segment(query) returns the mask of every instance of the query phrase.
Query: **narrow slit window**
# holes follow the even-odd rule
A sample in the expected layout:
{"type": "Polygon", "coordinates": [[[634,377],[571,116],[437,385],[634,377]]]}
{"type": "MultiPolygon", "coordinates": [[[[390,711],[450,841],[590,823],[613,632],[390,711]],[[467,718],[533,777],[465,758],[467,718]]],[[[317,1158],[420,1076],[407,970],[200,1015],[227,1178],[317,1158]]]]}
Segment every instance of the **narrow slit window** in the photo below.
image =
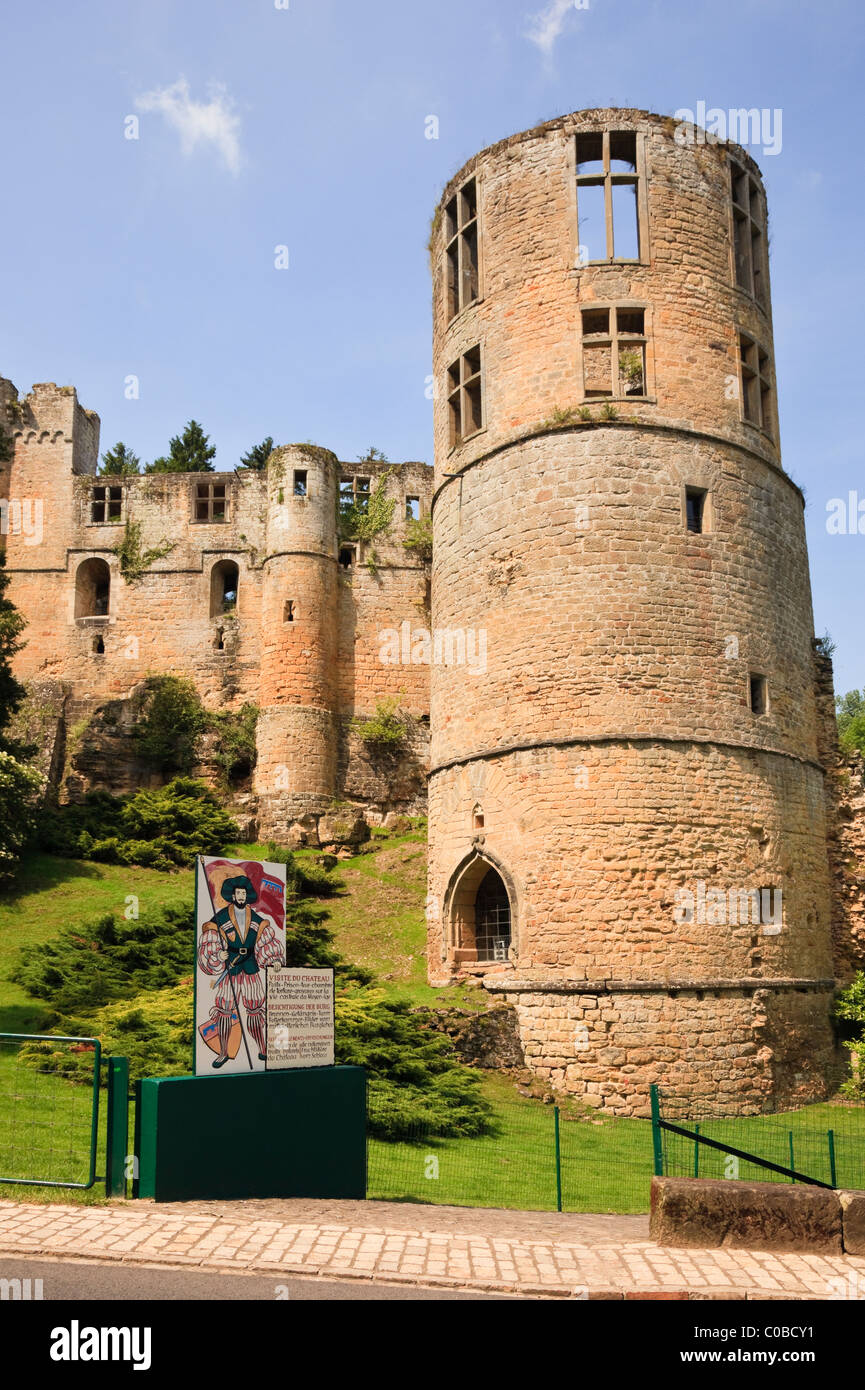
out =
{"type": "Polygon", "coordinates": [[[476,179],[471,178],[448,203],[445,213],[445,232],[447,241],[445,253],[445,278],[447,317],[452,318],[479,297],[479,265],[476,179]]]}
{"type": "Polygon", "coordinates": [[[103,635],[97,635],[93,638],[92,645],[92,652],[96,655],[103,655],[105,652],[105,645],[103,635]]]}
{"type": "Polygon", "coordinates": [[[307,497],[307,481],[308,475],[306,470],[294,470],[293,491],[295,497],[307,497]]]}
{"type": "Polygon", "coordinates": [[[284,610],[283,619],[284,623],[294,622],[295,618],[295,601],[291,600],[285,600],[284,605],[284,610]]]}
{"type": "Polygon", "coordinates": [[[641,226],[640,199],[640,174],[638,138],[636,131],[602,131],[576,135],[576,167],[579,258],[581,263],[608,261],[640,261],[646,233],[641,226]]]}
{"type": "Polygon", "coordinates": [[[419,497],[407,496],[405,500],[406,504],[405,511],[406,520],[412,521],[416,521],[420,519],[420,501],[419,497]]]}
{"type": "Polygon", "coordinates": [[[694,487],[686,487],[686,526],[688,531],[698,535],[705,531],[705,519],[707,494],[706,490],[694,487]]]}
{"type": "Polygon", "coordinates": [[[756,715],[765,715],[768,710],[768,693],[766,676],[751,673],[749,677],[749,703],[752,713],[756,715]]]}

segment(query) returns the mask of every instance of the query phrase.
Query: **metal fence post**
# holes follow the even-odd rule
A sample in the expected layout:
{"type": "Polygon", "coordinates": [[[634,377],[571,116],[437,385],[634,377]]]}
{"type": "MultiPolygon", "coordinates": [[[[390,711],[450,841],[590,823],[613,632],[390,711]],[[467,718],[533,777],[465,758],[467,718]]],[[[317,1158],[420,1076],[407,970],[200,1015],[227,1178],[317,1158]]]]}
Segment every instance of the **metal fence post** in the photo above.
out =
{"type": "Polygon", "coordinates": [[[555,1150],[556,1174],[557,1204],[557,1211],[562,1212],[562,1185],[561,1162],[560,1131],[560,1124],[559,1107],[554,1105],[554,1128],[555,1150]]]}
{"type": "Polygon", "coordinates": [[[836,1190],[838,1186],[837,1179],[835,1144],[834,1129],[828,1129],[827,1134],[829,1152],[830,1172],[830,1179],[832,1188],[836,1190]]]}
{"type": "Polygon", "coordinates": [[[660,1125],[660,1115],[659,1094],[657,1084],[653,1083],[650,1086],[650,1095],[654,1166],[654,1175],[663,1177],[664,1169],[663,1147],[660,1125]]]}
{"type": "MultiPolygon", "coordinates": [[[[790,1168],[795,1169],[794,1144],[794,1134],[791,1129],[789,1132],[789,1152],[790,1168]]],[[[796,1181],[795,1176],[791,1178],[791,1183],[795,1184],[796,1181]]]]}
{"type": "Polygon", "coordinates": [[[105,1194],[110,1197],[126,1197],[126,1161],[128,1150],[128,1105],[129,1063],[127,1057],[109,1057],[107,1075],[107,1125],[105,1194]]]}
{"type": "MultiPolygon", "coordinates": [[[[699,1176],[699,1142],[695,1137],[694,1150],[694,1169],[693,1176],[698,1179],[699,1176]]],[[[700,1131],[700,1127],[699,1123],[694,1123],[694,1129],[695,1135],[699,1135],[700,1131]]]]}

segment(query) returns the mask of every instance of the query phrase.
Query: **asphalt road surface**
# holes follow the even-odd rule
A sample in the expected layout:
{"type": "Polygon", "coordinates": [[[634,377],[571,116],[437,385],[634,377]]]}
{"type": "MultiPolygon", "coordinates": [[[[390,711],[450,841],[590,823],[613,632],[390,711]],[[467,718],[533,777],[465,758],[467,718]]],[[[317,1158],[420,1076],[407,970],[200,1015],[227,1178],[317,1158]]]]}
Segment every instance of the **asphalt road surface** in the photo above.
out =
{"type": "MultiPolygon", "coordinates": [[[[122,1265],[93,1262],[0,1257],[0,1280],[31,1280],[31,1292],[37,1291],[33,1281],[41,1280],[43,1301],[172,1301],[177,1300],[284,1301],[510,1301],[510,1296],[439,1289],[361,1280],[333,1280],[274,1275],[244,1275],[188,1269],[176,1270],[136,1264],[122,1265]]],[[[12,1299],[15,1289],[0,1284],[0,1298],[12,1299]]]]}

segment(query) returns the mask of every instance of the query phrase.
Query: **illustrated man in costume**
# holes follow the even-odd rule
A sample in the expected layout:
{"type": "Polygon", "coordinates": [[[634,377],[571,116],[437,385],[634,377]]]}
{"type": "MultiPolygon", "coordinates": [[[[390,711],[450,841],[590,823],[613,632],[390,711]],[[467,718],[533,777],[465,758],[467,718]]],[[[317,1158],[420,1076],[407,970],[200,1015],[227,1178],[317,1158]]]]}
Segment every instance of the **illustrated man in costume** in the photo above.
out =
{"type": "Polygon", "coordinates": [[[232,1029],[232,1015],[244,1007],[249,1032],[257,1047],[260,1061],[266,1058],[265,990],[261,972],[264,967],[284,965],[281,949],[271,921],[255,912],[252,906],[257,900],[256,890],[247,875],[239,875],[225,880],[221,888],[221,895],[227,906],[215,911],[211,919],[203,924],[198,953],[199,965],[204,973],[218,977],[213,984],[217,996],[209,1017],[216,1022],[219,1042],[219,1055],[212,1065],[220,1069],[229,1058],[229,1039],[232,1029]]]}

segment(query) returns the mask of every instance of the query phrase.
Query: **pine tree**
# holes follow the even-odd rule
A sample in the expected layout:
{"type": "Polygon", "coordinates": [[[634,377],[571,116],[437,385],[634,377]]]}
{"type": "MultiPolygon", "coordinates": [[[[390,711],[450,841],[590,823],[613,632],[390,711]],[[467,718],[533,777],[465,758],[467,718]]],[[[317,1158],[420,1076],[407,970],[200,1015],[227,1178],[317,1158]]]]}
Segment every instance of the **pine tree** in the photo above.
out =
{"type": "Polygon", "coordinates": [[[273,448],[273,437],[267,437],[264,441],[250,449],[251,450],[240,459],[240,466],[260,471],[265,466],[273,448]]]}
{"type": "Polygon", "coordinates": [[[100,475],[121,476],[140,474],[140,458],[122,442],[117,442],[113,449],[103,454],[100,471],[100,475]]]}
{"type": "Polygon", "coordinates": [[[168,456],[158,458],[146,466],[145,473],[189,473],[214,472],[213,461],[217,449],[209,444],[209,437],[204,432],[200,423],[191,419],[187,424],[182,435],[171,438],[168,456]]]}

